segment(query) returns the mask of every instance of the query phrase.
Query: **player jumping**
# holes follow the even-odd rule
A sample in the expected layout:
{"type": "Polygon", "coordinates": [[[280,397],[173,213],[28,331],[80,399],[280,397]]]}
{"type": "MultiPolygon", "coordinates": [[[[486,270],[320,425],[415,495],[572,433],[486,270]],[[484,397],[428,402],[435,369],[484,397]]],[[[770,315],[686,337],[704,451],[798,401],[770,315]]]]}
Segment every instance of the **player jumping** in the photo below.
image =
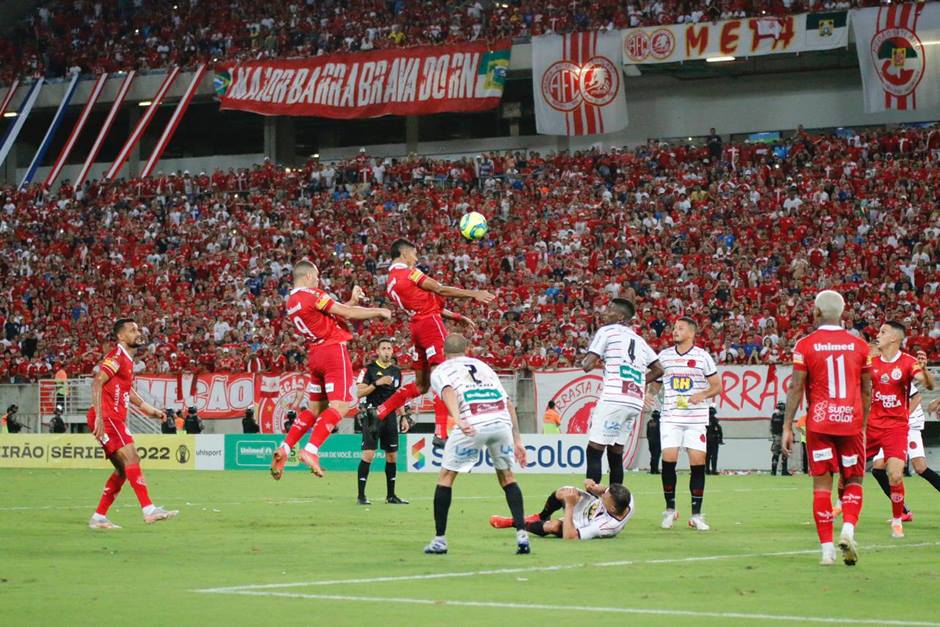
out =
{"type": "Polygon", "coordinates": [[[638,434],[638,424],[643,410],[647,382],[657,380],[664,374],[656,354],[648,345],[627,323],[635,316],[636,306],[628,299],[614,298],[603,313],[606,324],[597,330],[582,364],[583,370],[590,373],[600,361],[604,361],[604,380],[601,398],[591,411],[589,441],[586,450],[586,477],[596,483],[600,483],[602,472],[602,456],[605,451],[608,459],[611,484],[623,484],[624,444],[630,443],[630,455],[635,451],[638,434]]]}
{"type": "MultiPolygon", "coordinates": [[[[611,484],[609,487],[595,483],[592,479],[586,479],[584,491],[567,485],[551,493],[540,513],[526,517],[526,530],[539,536],[556,536],[567,540],[580,539],[608,538],[616,536],[631,518],[634,512],[633,498],[629,490],[621,484],[611,484]],[[551,519],[553,513],[564,508],[564,516],[560,519],[551,519]]],[[[513,522],[510,517],[492,516],[489,523],[496,528],[505,528],[512,527],[513,522]]]]}
{"type": "Polygon", "coordinates": [[[883,467],[887,477],[892,508],[891,530],[893,538],[904,538],[902,519],[904,512],[904,495],[903,470],[906,462],[910,415],[909,398],[913,382],[917,381],[929,390],[934,388],[933,377],[926,368],[926,354],[920,351],[916,358],[900,350],[906,333],[904,325],[895,321],[889,321],[881,326],[877,339],[877,346],[880,354],[871,360],[872,403],[866,433],[866,457],[873,457],[881,451],[884,459],[883,467]]]}
{"type": "Polygon", "coordinates": [[[661,478],[666,506],[661,527],[669,530],[678,516],[675,506],[676,470],[680,448],[685,448],[689,459],[690,471],[691,516],[688,522],[688,527],[701,531],[710,529],[701,512],[705,487],[707,442],[706,433],[709,417],[709,400],[720,394],[722,387],[715,362],[708,352],[694,344],[698,325],[692,318],[682,317],[675,322],[672,334],[675,345],[662,351],[657,358],[665,372],[661,381],[651,384],[647,395],[649,405],[662,386],[663,392],[660,432],[662,455],[662,471],[661,478]]]}
{"type": "Polygon", "coordinates": [[[826,290],[816,295],[813,312],[816,330],[797,342],[793,355],[793,372],[786,403],[782,448],[785,455],[789,455],[793,439],[792,423],[805,391],[807,401],[806,444],[810,474],[813,478],[813,514],[821,547],[821,565],[835,564],[836,555],[833,540],[832,485],[834,473],[839,472],[845,484],[843,496],[843,524],[839,543],[845,564],[854,565],[859,558],[854,533],[862,506],[862,481],[865,470],[865,450],[864,435],[871,403],[872,386],[867,345],[864,341],[844,330],[840,323],[845,305],[843,297],[837,292],[826,290]]]}
{"type": "Polygon", "coordinates": [[[87,423],[115,470],[107,481],[97,509],[88,523],[91,529],[120,529],[107,518],[107,512],[127,479],[140,503],[145,523],[151,523],[175,517],[179,510],[168,510],[152,504],[140,467],[140,462],[133,439],[127,430],[126,421],[129,403],[133,405],[146,415],[158,420],[163,418],[163,412],[143,400],[133,388],[133,357],[143,344],[142,335],[136,322],[129,318],[120,318],[114,324],[111,332],[118,345],[106,355],[92,381],[92,406],[87,413],[87,423]]]}
{"type": "Polygon", "coordinates": [[[521,440],[515,408],[495,372],[484,362],[466,355],[469,343],[461,334],[450,334],[443,343],[446,361],[435,370],[431,377],[431,385],[446,405],[450,417],[454,419],[459,430],[447,440],[443,453],[443,459],[434,497],[434,514],[436,535],[423,551],[430,554],[446,554],[448,549],[445,533],[452,496],[452,487],[458,473],[470,471],[485,451],[491,459],[499,482],[503,489],[512,517],[512,525],[517,531],[517,554],[527,554],[531,551],[525,525],[523,496],[512,471],[513,458],[524,467],[526,463],[526,452],[521,440]]]}
{"type": "MultiPolygon", "coordinates": [[[[473,299],[484,304],[490,304],[496,296],[485,290],[469,290],[442,285],[416,268],[418,257],[416,246],[408,240],[398,239],[391,245],[391,262],[386,287],[387,295],[409,315],[412,339],[417,355],[415,366],[415,381],[403,386],[375,410],[377,419],[382,420],[410,400],[427,392],[430,385],[430,376],[435,367],[444,362],[443,342],[449,334],[442,320],[447,318],[473,326],[471,319],[445,309],[443,298],[447,297],[467,299],[473,299]]],[[[436,413],[435,424],[435,439],[447,439],[446,413],[436,413]]]]}
{"type": "Polygon", "coordinates": [[[300,335],[306,340],[308,349],[307,364],[311,379],[307,390],[313,409],[308,408],[300,412],[282,444],[274,453],[270,472],[275,480],[280,479],[292,448],[308,430],[312,429],[309,441],[297,457],[319,478],[324,474],[318,458],[319,449],[348,410],[353,401],[356,385],[347,344],[352,337],[345,323],[345,319],[362,320],[391,317],[391,311],[385,308],[371,308],[356,306],[364,294],[358,286],[354,287],[350,301],[344,304],[337,302],[319,288],[319,273],[316,265],[305,258],[293,266],[294,287],[287,300],[287,315],[300,335]]]}

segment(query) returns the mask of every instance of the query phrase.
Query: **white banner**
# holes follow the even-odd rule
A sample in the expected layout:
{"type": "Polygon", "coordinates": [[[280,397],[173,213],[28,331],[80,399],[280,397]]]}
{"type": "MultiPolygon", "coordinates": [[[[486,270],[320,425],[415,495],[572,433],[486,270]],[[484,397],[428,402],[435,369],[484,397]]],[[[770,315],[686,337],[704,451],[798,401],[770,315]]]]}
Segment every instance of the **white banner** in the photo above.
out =
{"type": "MultiPolygon", "coordinates": [[[[584,449],[587,443],[586,435],[543,435],[523,434],[522,439],[527,452],[527,467],[522,471],[527,473],[558,474],[576,473],[583,476],[586,470],[585,454],[584,449]]],[[[408,434],[407,439],[407,472],[440,472],[444,449],[432,446],[432,435],[418,435],[408,434]]],[[[487,453],[482,452],[472,472],[495,472],[491,458],[487,453]]],[[[605,458],[603,470],[605,474],[608,470],[605,458]]]]}
{"type": "MultiPolygon", "coordinates": [[[[761,366],[719,366],[719,372],[724,390],[716,402],[719,420],[769,420],[777,402],[785,401],[792,368],[788,366],[761,366]]],[[[541,422],[549,401],[554,401],[562,418],[561,429],[562,434],[582,434],[588,432],[590,413],[600,396],[602,381],[599,371],[587,374],[580,370],[543,371],[534,373],[536,418],[541,422]]]]}
{"type": "Polygon", "coordinates": [[[847,11],[839,12],[802,14],[783,17],[767,17],[623,29],[623,64],[647,64],[670,63],[729,56],[746,57],[830,49],[845,47],[848,43],[847,11]]]}
{"type": "Polygon", "coordinates": [[[895,4],[852,11],[852,21],[863,86],[865,111],[871,113],[889,110],[919,110],[940,107],[940,5],[933,3],[912,4],[895,4]]]}
{"type": "Polygon", "coordinates": [[[578,136],[616,132],[626,127],[628,122],[621,61],[621,34],[616,31],[537,36],[532,38],[534,103],[537,129],[539,134],[578,136]]]}

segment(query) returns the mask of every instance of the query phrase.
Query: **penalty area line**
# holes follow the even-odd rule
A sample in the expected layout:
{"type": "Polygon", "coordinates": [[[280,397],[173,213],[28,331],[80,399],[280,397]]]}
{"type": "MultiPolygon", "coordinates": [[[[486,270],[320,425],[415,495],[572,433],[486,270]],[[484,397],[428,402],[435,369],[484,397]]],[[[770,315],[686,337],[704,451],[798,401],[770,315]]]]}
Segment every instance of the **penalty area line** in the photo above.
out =
{"type": "MultiPolygon", "coordinates": [[[[241,586],[221,587],[192,590],[201,593],[236,593],[305,587],[381,583],[496,575],[559,571],[586,568],[603,568],[629,566],[689,563],[724,560],[781,557],[811,554],[817,554],[820,549],[803,549],[786,551],[755,553],[745,553],[642,560],[625,560],[590,563],[572,563],[557,565],[524,567],[408,575],[350,579],[343,579],[264,584],[250,584],[241,586]]],[[[861,547],[863,551],[887,550],[932,547],[940,546],[940,541],[905,544],[873,545],[861,547]]]]}
{"type": "Polygon", "coordinates": [[[938,622],[842,617],[823,617],[735,612],[718,612],[648,608],[558,605],[549,604],[521,603],[490,601],[453,600],[321,594],[250,590],[213,593],[249,596],[306,599],[323,601],[389,603],[443,607],[464,607],[548,611],[556,612],[563,611],[590,613],[661,616],[698,618],[709,618],[790,622],[807,622],[844,624],[887,625],[909,627],[940,627],[938,622]]]}

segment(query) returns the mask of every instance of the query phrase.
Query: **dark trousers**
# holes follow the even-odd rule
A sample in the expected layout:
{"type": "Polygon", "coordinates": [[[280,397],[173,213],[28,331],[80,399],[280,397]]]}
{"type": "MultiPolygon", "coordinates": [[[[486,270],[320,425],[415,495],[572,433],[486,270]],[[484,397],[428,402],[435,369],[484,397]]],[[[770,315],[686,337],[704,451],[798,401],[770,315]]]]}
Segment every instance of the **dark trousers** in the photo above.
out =
{"type": "Polygon", "coordinates": [[[716,442],[715,444],[708,443],[706,453],[706,472],[710,474],[717,474],[717,465],[719,446],[716,442]]]}
{"type": "Polygon", "coordinates": [[[657,445],[649,447],[650,459],[650,472],[653,474],[659,474],[659,465],[661,453],[661,446],[657,445]]]}

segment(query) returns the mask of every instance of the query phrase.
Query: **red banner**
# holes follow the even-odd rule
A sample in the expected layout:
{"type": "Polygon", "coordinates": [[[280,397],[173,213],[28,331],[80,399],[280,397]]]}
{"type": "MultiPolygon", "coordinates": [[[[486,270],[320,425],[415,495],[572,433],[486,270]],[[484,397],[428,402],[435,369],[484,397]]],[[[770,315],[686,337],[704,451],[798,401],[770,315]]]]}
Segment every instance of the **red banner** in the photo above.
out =
{"type": "Polygon", "coordinates": [[[511,40],[501,40],[497,42],[470,42],[458,45],[432,46],[326,55],[305,59],[281,60],[253,60],[221,65],[217,70],[215,85],[221,101],[221,108],[248,111],[264,115],[312,116],[339,119],[363,118],[387,115],[417,115],[455,111],[479,111],[496,108],[501,98],[510,59],[511,40]]]}

